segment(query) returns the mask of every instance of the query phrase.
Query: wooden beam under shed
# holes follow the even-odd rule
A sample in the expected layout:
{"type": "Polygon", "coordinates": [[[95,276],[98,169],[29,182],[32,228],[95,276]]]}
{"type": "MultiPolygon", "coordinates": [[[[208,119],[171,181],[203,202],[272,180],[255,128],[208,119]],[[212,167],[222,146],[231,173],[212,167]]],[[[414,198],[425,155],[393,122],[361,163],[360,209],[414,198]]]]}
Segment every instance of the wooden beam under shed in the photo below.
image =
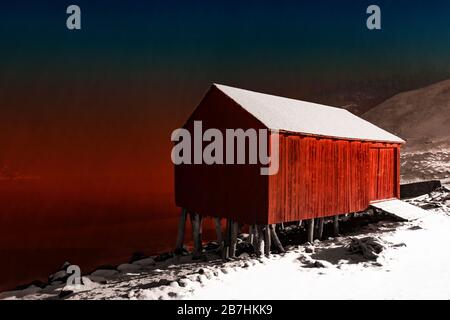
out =
{"type": "Polygon", "coordinates": [[[274,244],[277,248],[279,252],[284,252],[284,249],[280,241],[276,232],[276,225],[274,224],[270,225],[269,226],[270,230],[271,238],[272,239],[274,244]]]}
{"type": "Polygon", "coordinates": [[[339,216],[337,215],[333,217],[333,232],[334,236],[338,236],[339,234],[339,216]]]}
{"type": "Polygon", "coordinates": [[[264,253],[267,257],[268,256],[270,255],[271,241],[271,235],[269,227],[269,225],[265,225],[264,228],[264,253]]]}
{"type": "Polygon", "coordinates": [[[239,229],[239,225],[237,221],[231,220],[231,231],[230,250],[229,257],[233,259],[236,255],[236,251],[237,237],[239,229]]]}
{"type": "Polygon", "coordinates": [[[307,237],[307,241],[311,243],[313,243],[314,231],[314,218],[308,221],[307,237]]]}
{"type": "Polygon", "coordinates": [[[216,233],[217,241],[219,245],[219,250],[222,251],[223,249],[223,238],[222,231],[221,218],[219,217],[215,217],[214,219],[215,223],[215,227],[216,233]]]}
{"type": "Polygon", "coordinates": [[[191,222],[193,235],[194,248],[193,255],[193,259],[197,259],[201,256],[202,250],[202,237],[201,239],[202,232],[201,221],[202,219],[200,215],[196,213],[192,213],[190,214],[191,218],[191,222]]]}
{"type": "Polygon", "coordinates": [[[317,239],[322,239],[323,234],[324,218],[322,217],[323,218],[319,218],[318,222],[317,231],[317,239]]]}
{"type": "Polygon", "coordinates": [[[175,249],[175,254],[181,254],[183,251],[183,247],[185,235],[185,230],[187,215],[187,210],[184,208],[182,208],[178,227],[178,231],[176,244],[175,249]]]}

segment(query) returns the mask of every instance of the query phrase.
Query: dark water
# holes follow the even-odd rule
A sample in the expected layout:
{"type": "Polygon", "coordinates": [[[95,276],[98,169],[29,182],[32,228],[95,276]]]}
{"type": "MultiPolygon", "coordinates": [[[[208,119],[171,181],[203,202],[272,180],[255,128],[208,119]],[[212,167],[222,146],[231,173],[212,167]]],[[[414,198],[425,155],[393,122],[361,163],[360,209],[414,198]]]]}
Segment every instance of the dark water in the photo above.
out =
{"type": "MultiPolygon", "coordinates": [[[[35,280],[45,281],[50,274],[58,270],[61,265],[66,261],[80,266],[82,272],[89,272],[102,265],[115,265],[128,262],[133,252],[141,252],[147,255],[152,255],[173,250],[175,241],[178,222],[178,217],[171,218],[110,225],[93,227],[89,230],[95,232],[90,234],[82,229],[72,229],[69,236],[76,235],[89,237],[93,242],[83,247],[61,247],[57,246],[22,248],[0,249],[0,290],[9,290],[21,284],[25,284],[35,280]],[[101,238],[107,235],[111,240],[110,245],[101,247],[97,246],[96,237],[101,238]]],[[[212,238],[214,233],[213,224],[210,219],[206,219],[204,226],[205,239],[212,238]]],[[[186,244],[191,242],[189,222],[186,231],[186,244]]],[[[52,233],[46,233],[45,237],[53,237],[52,233]]]]}
{"type": "MultiPolygon", "coordinates": [[[[129,261],[132,254],[136,252],[152,255],[173,250],[175,242],[178,224],[179,209],[173,204],[173,194],[153,194],[139,193],[134,190],[127,193],[127,188],[108,194],[108,190],[102,190],[95,194],[87,188],[60,190],[52,185],[48,187],[37,181],[0,181],[0,290],[7,290],[35,280],[45,281],[50,274],[58,270],[65,261],[81,266],[82,272],[88,272],[101,265],[115,265],[129,261]]],[[[205,239],[211,238],[214,233],[213,222],[206,218],[204,226],[205,239]]],[[[185,241],[190,242],[190,227],[188,222],[185,241]]]]}

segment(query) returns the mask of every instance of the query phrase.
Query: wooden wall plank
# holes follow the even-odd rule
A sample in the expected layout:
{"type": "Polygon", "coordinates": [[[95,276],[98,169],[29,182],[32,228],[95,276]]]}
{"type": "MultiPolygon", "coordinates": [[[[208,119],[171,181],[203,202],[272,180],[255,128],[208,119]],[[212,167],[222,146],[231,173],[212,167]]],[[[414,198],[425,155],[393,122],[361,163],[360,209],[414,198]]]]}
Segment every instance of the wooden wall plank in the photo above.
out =
{"type": "Polygon", "coordinates": [[[390,145],[379,143],[314,138],[291,135],[286,135],[280,142],[280,170],[276,179],[271,179],[271,194],[269,204],[269,211],[277,213],[270,216],[269,223],[276,223],[303,220],[361,211],[368,208],[370,201],[394,197],[397,195],[397,185],[399,181],[397,168],[398,162],[398,156],[397,145],[390,145]]]}

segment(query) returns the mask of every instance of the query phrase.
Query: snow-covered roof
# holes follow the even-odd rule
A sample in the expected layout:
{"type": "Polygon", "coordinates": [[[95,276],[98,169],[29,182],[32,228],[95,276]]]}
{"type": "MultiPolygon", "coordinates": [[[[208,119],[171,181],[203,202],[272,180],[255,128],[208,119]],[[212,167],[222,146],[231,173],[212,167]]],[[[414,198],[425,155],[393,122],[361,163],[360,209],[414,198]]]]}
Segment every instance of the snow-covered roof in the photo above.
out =
{"type": "Polygon", "coordinates": [[[218,84],[213,85],[233,100],[262,123],[269,129],[289,132],[350,139],[403,143],[406,142],[398,137],[359,117],[344,109],[308,102],[241,89],[218,84]]]}

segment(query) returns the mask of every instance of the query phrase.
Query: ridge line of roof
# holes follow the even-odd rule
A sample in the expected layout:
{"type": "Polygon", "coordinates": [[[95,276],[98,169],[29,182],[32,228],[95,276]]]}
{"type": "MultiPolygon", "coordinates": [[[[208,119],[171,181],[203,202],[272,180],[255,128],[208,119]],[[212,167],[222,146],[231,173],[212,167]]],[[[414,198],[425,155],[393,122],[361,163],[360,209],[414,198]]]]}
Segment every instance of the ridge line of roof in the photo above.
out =
{"type": "Polygon", "coordinates": [[[240,88],[222,84],[216,83],[211,84],[217,88],[228,96],[228,94],[222,90],[220,88],[220,87],[224,87],[229,88],[236,90],[244,91],[261,95],[264,95],[278,98],[283,99],[295,101],[319,106],[328,108],[332,108],[337,110],[341,112],[346,111],[352,114],[352,113],[345,109],[339,107],[327,105],[319,103],[303,100],[288,97],[272,94],[256,91],[240,88]]]}

